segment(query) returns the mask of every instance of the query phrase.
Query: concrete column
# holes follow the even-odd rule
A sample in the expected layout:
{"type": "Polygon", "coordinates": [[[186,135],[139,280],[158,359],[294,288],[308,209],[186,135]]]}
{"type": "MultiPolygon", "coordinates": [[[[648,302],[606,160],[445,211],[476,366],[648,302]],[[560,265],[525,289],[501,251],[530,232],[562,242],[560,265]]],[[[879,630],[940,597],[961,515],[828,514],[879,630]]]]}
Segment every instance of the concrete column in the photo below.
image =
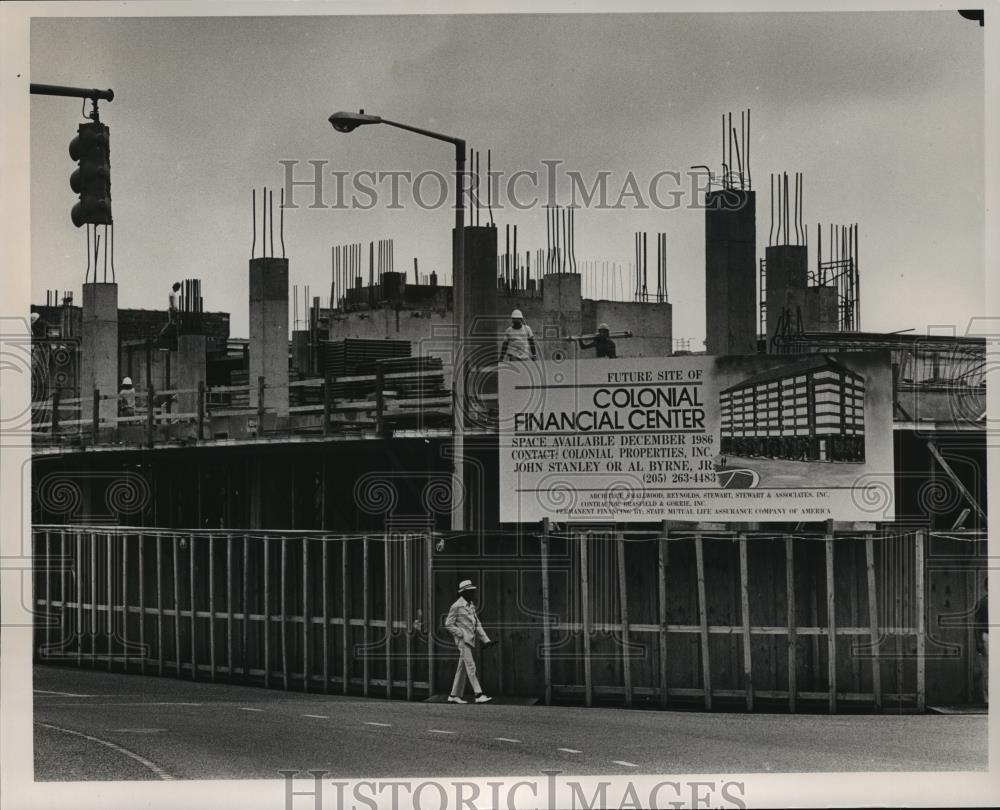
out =
{"type": "Polygon", "coordinates": [[[464,236],[465,262],[464,286],[466,346],[470,363],[477,365],[494,361],[499,349],[499,336],[503,331],[507,321],[503,314],[497,312],[496,273],[497,228],[466,226],[464,236]]]}
{"type": "Polygon", "coordinates": [[[267,386],[264,405],[281,417],[287,416],[289,407],[288,382],[289,325],[288,320],[288,259],[262,257],[249,260],[249,322],[250,360],[249,365],[250,405],[255,409],[258,405],[257,379],[263,375],[267,386]]]}
{"type": "Polygon", "coordinates": [[[758,267],[756,259],[755,192],[736,189],[721,189],[708,192],[706,196],[706,350],[709,355],[740,354],[755,354],[758,315],[756,293],[758,267]]]}
{"type": "Polygon", "coordinates": [[[198,390],[199,383],[206,383],[206,355],[207,339],[205,335],[196,333],[188,334],[181,332],[178,336],[176,383],[176,388],[187,391],[191,389],[191,393],[183,393],[178,396],[178,412],[183,413],[198,413],[198,390]]]}
{"type": "Polygon", "coordinates": [[[545,274],[543,286],[543,304],[545,321],[541,329],[533,325],[542,355],[547,359],[557,350],[565,351],[569,345],[561,340],[541,340],[545,328],[558,329],[558,338],[582,334],[582,318],[581,275],[574,273],[545,274]]]}
{"type": "Polygon", "coordinates": [[[799,245],[778,245],[767,247],[765,251],[766,263],[766,285],[765,290],[766,314],[766,332],[768,339],[774,336],[783,316],[791,318],[790,329],[794,332],[801,317],[804,329],[807,313],[806,292],[808,284],[807,247],[799,245]]]}
{"type": "Polygon", "coordinates": [[[120,381],[118,373],[118,288],[116,283],[84,283],[82,291],[81,358],[80,392],[83,420],[93,419],[93,390],[97,389],[103,394],[113,397],[100,403],[100,416],[101,420],[111,420],[117,416],[117,397],[120,381]]]}
{"type": "Polygon", "coordinates": [[[836,288],[832,286],[807,287],[804,320],[804,330],[814,332],[834,332],[839,331],[838,296],[836,288]]]}

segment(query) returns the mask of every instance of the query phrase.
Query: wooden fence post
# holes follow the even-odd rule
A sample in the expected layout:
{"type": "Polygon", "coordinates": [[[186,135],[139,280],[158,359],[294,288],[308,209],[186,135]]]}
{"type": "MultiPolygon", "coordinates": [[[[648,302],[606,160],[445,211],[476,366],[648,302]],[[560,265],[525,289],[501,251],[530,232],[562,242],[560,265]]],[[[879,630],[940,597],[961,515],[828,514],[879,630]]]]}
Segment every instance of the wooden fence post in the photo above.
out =
{"type": "Polygon", "coordinates": [[[584,671],[585,691],[585,702],[588,707],[592,706],[593,697],[591,647],[591,636],[592,632],[589,591],[589,533],[582,533],[580,548],[580,570],[583,622],[584,671]]]}
{"type": "Polygon", "coordinates": [[[617,532],[616,543],[620,612],[622,664],[624,687],[624,701],[626,707],[631,707],[633,696],[631,678],[630,642],[628,608],[627,599],[627,580],[625,572],[625,557],[624,536],[623,532],[617,532]]]}
{"type": "MultiPolygon", "coordinates": [[[[924,530],[918,529],[916,535],[915,558],[915,573],[916,647],[916,707],[918,712],[923,712],[925,708],[926,696],[926,677],[925,598],[925,573],[924,568],[926,536],[924,530]]],[[[988,677],[986,672],[983,677],[988,677]]]]}
{"type": "Polygon", "coordinates": [[[787,668],[789,711],[795,714],[797,699],[797,628],[795,582],[794,573],[794,541],[791,535],[785,537],[786,567],[786,601],[787,623],[787,668]]]}
{"type": "Polygon", "coordinates": [[[746,706],[748,711],[754,711],[754,696],[752,666],[752,652],[751,619],[749,603],[748,574],[748,561],[747,536],[742,533],[738,537],[739,548],[741,599],[743,654],[743,663],[746,699],[746,706]]]}
{"type": "Polygon", "coordinates": [[[668,535],[667,522],[663,521],[661,528],[661,535],[658,541],[658,606],[659,634],[660,708],[666,708],[668,704],[667,641],[667,613],[666,572],[668,561],[668,535]]]}
{"type": "Polygon", "coordinates": [[[707,618],[707,608],[703,546],[703,537],[699,532],[695,537],[696,569],[698,604],[701,641],[701,650],[705,708],[710,711],[712,707],[712,698],[709,644],[709,636],[707,618]]]}
{"type": "Polygon", "coordinates": [[[828,707],[831,714],[837,712],[837,674],[836,613],[834,563],[834,537],[831,529],[828,525],[825,546],[828,634],[828,680],[829,690],[828,707]]]}
{"type": "Polygon", "coordinates": [[[551,705],[552,698],[551,654],[550,649],[551,638],[550,633],[550,598],[548,576],[548,548],[550,527],[548,518],[543,518],[542,525],[542,532],[540,541],[541,561],[542,592],[543,631],[544,696],[546,705],[551,705]]]}

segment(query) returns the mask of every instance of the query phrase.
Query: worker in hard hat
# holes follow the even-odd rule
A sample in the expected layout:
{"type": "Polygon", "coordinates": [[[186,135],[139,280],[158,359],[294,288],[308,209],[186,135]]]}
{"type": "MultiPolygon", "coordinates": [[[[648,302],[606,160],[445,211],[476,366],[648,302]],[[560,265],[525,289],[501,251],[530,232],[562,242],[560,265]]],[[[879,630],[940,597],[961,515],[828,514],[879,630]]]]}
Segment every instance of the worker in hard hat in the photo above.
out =
{"type": "Polygon", "coordinates": [[[537,356],[536,346],[532,330],[524,321],[523,313],[518,309],[514,309],[511,314],[511,324],[505,331],[505,337],[500,351],[499,362],[506,360],[519,361],[535,360],[537,356]]]}
{"type": "Polygon", "coordinates": [[[577,338],[577,342],[581,350],[595,348],[597,358],[609,358],[613,359],[617,357],[616,350],[616,345],[610,336],[610,329],[606,323],[602,323],[598,325],[597,334],[590,339],[586,337],[581,337],[577,338]]]}
{"type": "Polygon", "coordinates": [[[135,415],[135,392],[131,377],[125,376],[122,381],[118,397],[118,415],[124,417],[130,417],[135,415]]]}

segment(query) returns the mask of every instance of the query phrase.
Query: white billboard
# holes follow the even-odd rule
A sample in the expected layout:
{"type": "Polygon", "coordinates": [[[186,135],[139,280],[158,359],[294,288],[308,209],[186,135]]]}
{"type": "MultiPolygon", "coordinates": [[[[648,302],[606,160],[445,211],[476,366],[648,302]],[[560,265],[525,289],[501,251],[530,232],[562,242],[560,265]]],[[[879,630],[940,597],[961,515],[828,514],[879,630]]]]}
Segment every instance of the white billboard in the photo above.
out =
{"type": "Polygon", "coordinates": [[[835,355],[689,356],[614,360],[594,359],[515,363],[501,369],[499,380],[501,521],[534,523],[546,517],[559,522],[757,521],[882,521],[893,517],[893,468],[891,372],[887,353],[844,353],[835,355]]]}

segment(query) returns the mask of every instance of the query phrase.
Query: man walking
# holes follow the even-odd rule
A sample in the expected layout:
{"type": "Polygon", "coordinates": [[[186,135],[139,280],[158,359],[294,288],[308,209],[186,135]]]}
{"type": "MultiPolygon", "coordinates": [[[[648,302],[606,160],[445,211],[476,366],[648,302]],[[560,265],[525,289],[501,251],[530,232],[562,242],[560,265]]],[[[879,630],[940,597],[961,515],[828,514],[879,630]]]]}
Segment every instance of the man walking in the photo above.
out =
{"type": "Polygon", "coordinates": [[[461,704],[468,703],[462,697],[467,677],[474,690],[476,703],[486,703],[492,699],[483,693],[476,674],[476,666],[473,656],[473,651],[477,638],[483,642],[484,647],[489,647],[496,643],[491,641],[479,622],[475,604],[476,587],[467,579],[459,583],[457,600],[452,604],[445,622],[445,628],[454,636],[459,652],[459,657],[456,672],[448,702],[461,704]]]}

